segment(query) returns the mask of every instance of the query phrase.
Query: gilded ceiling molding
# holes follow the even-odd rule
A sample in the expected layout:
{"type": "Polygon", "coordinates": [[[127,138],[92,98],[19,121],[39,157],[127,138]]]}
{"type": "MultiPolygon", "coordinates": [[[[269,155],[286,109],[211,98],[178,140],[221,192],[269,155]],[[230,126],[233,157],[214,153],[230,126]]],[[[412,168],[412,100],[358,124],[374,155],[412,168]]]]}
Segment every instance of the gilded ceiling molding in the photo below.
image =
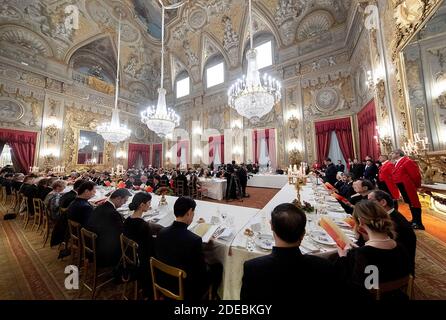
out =
{"type": "Polygon", "coordinates": [[[398,59],[398,55],[412,38],[430,18],[435,12],[442,2],[444,0],[392,0],[393,10],[394,8],[395,30],[395,35],[393,43],[392,58],[394,60],[398,59]]]}

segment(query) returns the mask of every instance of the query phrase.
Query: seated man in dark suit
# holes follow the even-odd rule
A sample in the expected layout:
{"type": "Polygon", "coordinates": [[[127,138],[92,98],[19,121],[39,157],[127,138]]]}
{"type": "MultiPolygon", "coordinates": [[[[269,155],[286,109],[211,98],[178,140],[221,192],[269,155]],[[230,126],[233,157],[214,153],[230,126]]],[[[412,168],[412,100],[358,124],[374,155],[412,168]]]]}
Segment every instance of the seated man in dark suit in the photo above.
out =
{"type": "Polygon", "coordinates": [[[306,216],[304,212],[292,204],[284,203],[275,207],[271,215],[271,223],[275,244],[271,254],[244,262],[244,271],[240,296],[241,300],[261,300],[268,301],[275,300],[279,301],[290,300],[294,301],[316,299],[323,301],[327,299],[333,299],[340,294],[340,288],[334,267],[329,261],[322,258],[310,255],[303,255],[299,248],[301,242],[305,234],[306,216]]]}
{"type": "Polygon", "coordinates": [[[113,267],[117,265],[121,257],[120,236],[123,231],[123,219],[120,213],[116,209],[120,207],[126,203],[131,194],[127,189],[117,189],[111,194],[109,199],[103,204],[94,209],[87,224],[86,229],[96,233],[98,237],[96,245],[97,253],[97,264],[101,267],[113,267]]]}
{"type": "MultiPolygon", "coordinates": [[[[222,274],[222,266],[219,264],[208,266],[205,261],[202,249],[202,238],[187,229],[193,220],[196,204],[194,200],[188,197],[179,197],[174,205],[174,212],[176,219],[171,226],[163,229],[159,232],[156,242],[156,257],[161,261],[167,264],[184,270],[187,274],[185,281],[185,297],[189,300],[200,300],[206,292],[212,282],[214,290],[218,289],[222,274]]],[[[166,286],[171,287],[174,292],[178,291],[177,286],[175,287],[173,283],[168,282],[169,279],[162,278],[166,286]]]]}
{"type": "Polygon", "coordinates": [[[73,188],[73,189],[68,192],[64,193],[61,197],[59,201],[60,207],[63,208],[68,208],[68,207],[71,203],[77,196],[77,190],[79,189],[80,185],[86,181],[84,180],[78,180],[74,183],[73,188]]]}
{"type": "Polygon", "coordinates": [[[96,183],[92,181],[86,181],[79,187],[78,191],[78,195],[73,202],[69,205],[67,213],[67,218],[76,222],[80,223],[82,227],[85,227],[93,211],[93,206],[87,201],[96,195],[96,183]]]}
{"type": "Polygon", "coordinates": [[[37,191],[38,191],[37,187],[34,183],[35,177],[31,175],[24,177],[24,181],[19,191],[23,196],[27,198],[28,204],[28,211],[31,216],[35,215],[34,214],[34,211],[33,198],[37,198],[37,191]]]}
{"type": "Polygon", "coordinates": [[[400,213],[394,209],[394,202],[391,196],[387,193],[381,190],[375,190],[368,195],[368,199],[377,202],[389,213],[390,217],[394,224],[395,230],[397,234],[396,240],[399,244],[405,248],[410,259],[410,269],[412,274],[414,274],[415,268],[416,240],[417,241],[415,233],[411,225],[407,219],[400,213]]]}

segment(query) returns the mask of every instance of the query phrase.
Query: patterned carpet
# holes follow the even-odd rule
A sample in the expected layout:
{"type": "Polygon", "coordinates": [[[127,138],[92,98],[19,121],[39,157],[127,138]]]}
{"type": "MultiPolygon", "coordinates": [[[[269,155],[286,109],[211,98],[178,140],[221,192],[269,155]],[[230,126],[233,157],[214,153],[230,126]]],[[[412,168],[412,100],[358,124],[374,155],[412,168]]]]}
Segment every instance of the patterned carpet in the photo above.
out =
{"type": "Polygon", "coordinates": [[[233,205],[260,209],[264,207],[280,190],[280,189],[265,188],[247,187],[246,191],[250,197],[243,198],[242,201],[238,200],[232,200],[228,202],[224,200],[219,201],[219,200],[210,199],[206,198],[204,200],[211,202],[227,204],[233,205]]]}
{"type": "MultiPolygon", "coordinates": [[[[21,220],[4,220],[0,213],[0,300],[45,300],[78,299],[78,291],[65,289],[64,285],[66,274],[64,274],[65,267],[71,263],[70,256],[61,261],[57,259],[58,252],[57,248],[42,247],[43,243],[42,238],[38,232],[32,231],[30,227],[23,229],[21,220]]],[[[425,300],[430,299],[439,299],[446,300],[446,244],[426,231],[417,231],[418,243],[416,261],[415,299],[425,300]]],[[[119,299],[122,288],[121,285],[110,283],[100,290],[97,299],[119,299]]],[[[446,222],[440,220],[436,227],[446,231],[446,222]]],[[[267,202],[272,196],[267,199],[253,194],[251,189],[251,197],[257,201],[261,198],[267,202]]],[[[85,289],[82,299],[89,299],[88,294],[85,289]]],[[[246,205],[245,200],[241,205],[246,205]]]]}

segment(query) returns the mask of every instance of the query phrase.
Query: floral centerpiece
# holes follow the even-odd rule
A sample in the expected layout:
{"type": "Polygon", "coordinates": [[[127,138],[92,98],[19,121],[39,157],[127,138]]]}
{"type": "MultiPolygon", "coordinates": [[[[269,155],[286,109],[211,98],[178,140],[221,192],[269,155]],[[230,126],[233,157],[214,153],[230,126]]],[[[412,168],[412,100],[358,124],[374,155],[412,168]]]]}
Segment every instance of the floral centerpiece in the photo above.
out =
{"type": "Polygon", "coordinates": [[[167,187],[164,186],[159,188],[155,191],[156,196],[157,195],[167,195],[171,196],[175,194],[174,193],[173,190],[167,187]]]}
{"type": "Polygon", "coordinates": [[[161,195],[161,198],[159,203],[160,207],[162,205],[167,205],[167,201],[165,197],[167,195],[173,195],[173,190],[167,187],[161,187],[155,191],[155,194],[160,195],[161,195]]]}
{"type": "Polygon", "coordinates": [[[126,186],[125,182],[121,180],[117,185],[118,190],[119,189],[122,189],[126,187],[126,186]]]}
{"type": "Polygon", "coordinates": [[[301,209],[305,212],[310,213],[314,212],[315,208],[309,203],[305,201],[303,201],[303,204],[301,203],[296,199],[291,202],[297,207],[301,209]]]}

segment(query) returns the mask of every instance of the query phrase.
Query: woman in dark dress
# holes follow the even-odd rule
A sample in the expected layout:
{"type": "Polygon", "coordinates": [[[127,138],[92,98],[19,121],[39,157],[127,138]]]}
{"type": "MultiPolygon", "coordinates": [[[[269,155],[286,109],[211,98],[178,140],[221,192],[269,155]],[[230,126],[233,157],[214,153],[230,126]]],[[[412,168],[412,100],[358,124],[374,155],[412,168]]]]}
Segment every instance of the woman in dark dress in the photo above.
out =
{"type": "MultiPolygon", "coordinates": [[[[338,248],[339,257],[336,263],[344,279],[348,289],[353,297],[370,297],[368,289],[365,285],[372,284],[372,273],[377,276],[378,284],[401,279],[410,275],[410,265],[408,255],[404,248],[397,244],[395,240],[396,236],[393,223],[390,217],[382,207],[372,201],[364,200],[355,205],[353,214],[356,224],[356,230],[366,241],[364,246],[352,248],[349,244],[344,249],[338,248]]],[[[391,299],[396,298],[408,298],[399,292],[395,292],[382,297],[391,299]]]]}
{"type": "Polygon", "coordinates": [[[137,272],[137,277],[143,290],[144,297],[151,297],[152,292],[152,288],[150,272],[150,257],[154,255],[154,242],[157,232],[162,228],[158,225],[154,224],[150,224],[142,219],[143,214],[150,209],[152,195],[146,192],[140,192],[135,194],[128,208],[134,213],[124,221],[124,235],[138,244],[138,250],[139,264],[137,272]]]}

